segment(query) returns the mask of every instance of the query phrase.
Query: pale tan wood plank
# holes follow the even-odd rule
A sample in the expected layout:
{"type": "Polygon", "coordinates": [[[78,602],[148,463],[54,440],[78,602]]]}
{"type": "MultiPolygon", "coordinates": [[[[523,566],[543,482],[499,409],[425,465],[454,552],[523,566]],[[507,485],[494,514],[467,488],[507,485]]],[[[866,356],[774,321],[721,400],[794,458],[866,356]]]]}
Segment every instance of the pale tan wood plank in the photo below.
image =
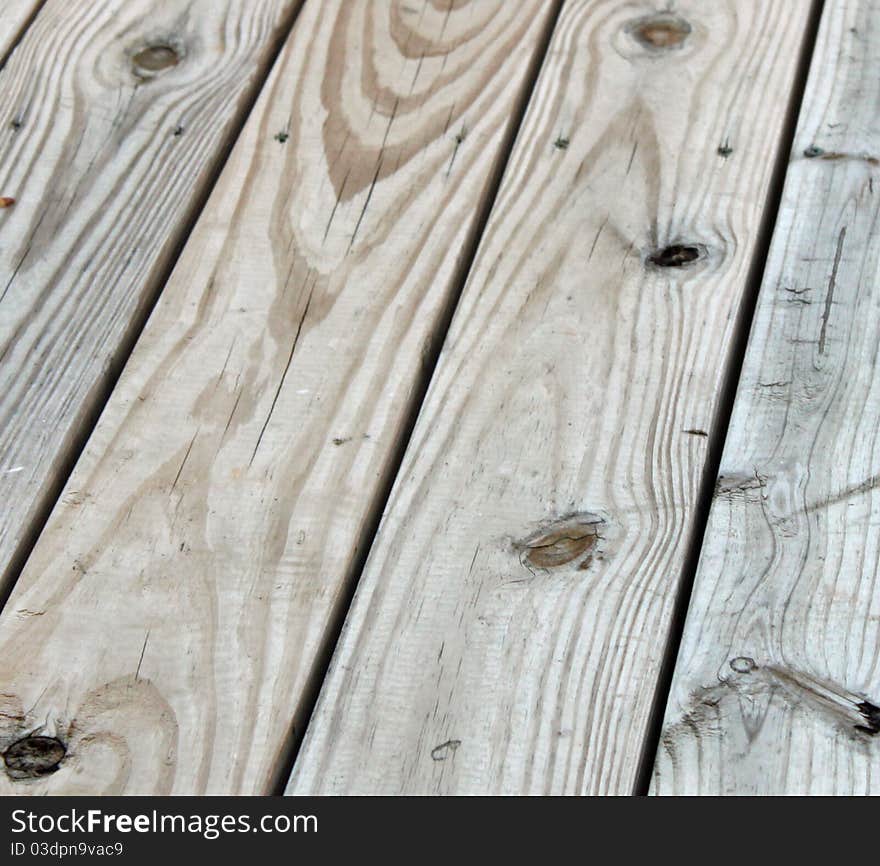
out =
{"type": "Polygon", "coordinates": [[[0,211],[0,596],[16,571],[65,474],[112,381],[240,123],[297,8],[299,0],[148,0],[77,3],[49,0],[0,74],[0,195],[15,198],[15,205],[0,211]]]}
{"type": "Polygon", "coordinates": [[[874,0],[829,0],[825,7],[775,231],[723,457],[655,767],[654,793],[757,794],[879,794],[880,786],[880,584],[878,580],[880,504],[880,368],[878,364],[880,245],[878,230],[880,55],[880,4],[874,0]]]}
{"type": "Polygon", "coordinates": [[[1,749],[27,732],[58,738],[68,751],[57,772],[38,780],[1,780],[0,789],[14,792],[251,793],[272,790],[292,733],[309,703],[316,665],[385,490],[421,379],[421,362],[459,287],[490,179],[505,154],[556,7],[548,2],[401,3],[336,0],[306,4],[283,53],[35,551],[0,622],[1,749]]]}
{"type": "Polygon", "coordinates": [[[4,0],[0,14],[0,62],[6,57],[21,35],[46,0],[4,0]]]}
{"type": "Polygon", "coordinates": [[[811,7],[809,2],[680,2],[674,14],[651,15],[651,6],[598,0],[566,2],[532,102],[290,783],[291,793],[629,793],[633,788],[704,462],[724,364],[761,223],[778,140],[811,7]],[[689,267],[659,267],[648,260],[669,244],[695,245],[703,252],[689,267]]]}

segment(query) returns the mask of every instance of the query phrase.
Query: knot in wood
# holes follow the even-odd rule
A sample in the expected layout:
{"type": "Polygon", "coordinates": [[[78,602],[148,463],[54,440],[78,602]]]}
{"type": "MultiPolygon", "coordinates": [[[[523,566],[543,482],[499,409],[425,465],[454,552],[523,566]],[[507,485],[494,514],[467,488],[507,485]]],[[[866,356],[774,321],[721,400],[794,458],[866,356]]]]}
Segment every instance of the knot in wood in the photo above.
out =
{"type": "Polygon", "coordinates": [[[600,538],[599,531],[604,522],[601,517],[586,512],[567,516],[555,521],[514,545],[521,553],[524,563],[532,567],[549,569],[562,566],[582,558],[591,553],[600,538]]]}
{"type": "Polygon", "coordinates": [[[691,25],[685,20],[675,15],[667,13],[662,13],[643,17],[631,22],[626,28],[630,36],[644,48],[653,51],[664,51],[680,48],[693,30],[691,25]]]}
{"type": "Polygon", "coordinates": [[[3,755],[8,775],[14,779],[34,778],[54,772],[66,754],[66,747],[57,738],[35,735],[31,735],[23,738],[10,745],[3,755]]]}
{"type": "Polygon", "coordinates": [[[181,59],[178,50],[168,43],[156,43],[143,48],[134,55],[132,60],[136,73],[145,73],[153,75],[178,65],[181,59]]]}
{"type": "Polygon", "coordinates": [[[671,267],[680,268],[699,259],[703,253],[698,245],[673,244],[657,250],[648,257],[649,263],[658,267],[667,268],[671,267]]]}
{"type": "Polygon", "coordinates": [[[746,674],[751,673],[757,669],[757,665],[753,658],[747,657],[737,657],[729,661],[730,668],[736,672],[746,674]]]}

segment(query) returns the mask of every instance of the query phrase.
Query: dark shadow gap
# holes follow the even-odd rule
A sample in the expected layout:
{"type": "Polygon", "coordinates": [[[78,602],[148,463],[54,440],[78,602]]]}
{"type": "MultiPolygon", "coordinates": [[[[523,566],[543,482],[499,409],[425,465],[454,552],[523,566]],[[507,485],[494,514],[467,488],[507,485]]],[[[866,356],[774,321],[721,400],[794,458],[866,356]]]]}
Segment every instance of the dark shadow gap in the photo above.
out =
{"type": "Polygon", "coordinates": [[[250,115],[276,61],[291,32],[305,0],[293,4],[287,14],[278,24],[275,35],[269,39],[269,48],[263,61],[255,70],[250,91],[243,96],[238,115],[231,121],[227,138],[205,170],[206,180],[189,205],[189,212],[184,216],[178,238],[153,285],[145,285],[140,309],[129,324],[128,332],[113,354],[103,378],[95,384],[96,396],[91,406],[84,407],[83,413],[65,457],[52,480],[43,491],[33,519],[21,540],[5,574],[0,574],[0,613],[5,608],[24,567],[92,433],[115,387],[124,367],[188,240],[250,115]]]}
{"type": "Polygon", "coordinates": [[[715,487],[749,339],[750,332],[781,202],[784,185],[820,23],[824,0],[814,0],[801,48],[763,215],[742,301],[737,314],[737,322],[714,420],[712,425],[693,521],[660,671],[633,792],[637,796],[646,796],[649,791],[656,756],[662,734],[663,720],[695,581],[715,487]]]}
{"type": "Polygon", "coordinates": [[[467,242],[459,257],[449,299],[426,348],[418,378],[414,385],[402,431],[371,509],[356,547],[357,555],[344,584],[344,590],[336,605],[315,662],[287,743],[278,757],[279,769],[270,793],[283,794],[313,713],[344,624],[406,451],[456,309],[497,197],[502,181],[551,42],[565,0],[553,0],[553,6],[543,33],[533,54],[524,82],[504,135],[494,169],[485,186],[482,203],[478,207],[467,242]]]}

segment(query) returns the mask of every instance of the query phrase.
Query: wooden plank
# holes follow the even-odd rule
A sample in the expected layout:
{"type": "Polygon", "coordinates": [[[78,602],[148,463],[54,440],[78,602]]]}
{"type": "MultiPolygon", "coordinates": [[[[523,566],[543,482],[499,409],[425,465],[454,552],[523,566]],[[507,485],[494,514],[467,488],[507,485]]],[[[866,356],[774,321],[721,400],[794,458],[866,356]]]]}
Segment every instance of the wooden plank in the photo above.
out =
{"type": "Polygon", "coordinates": [[[291,793],[624,793],[632,790],[694,508],[725,357],[748,274],[810,4],[785,2],[676,2],[674,14],[606,0],[567,1],[511,161],[288,789],[291,793]]]}
{"type": "Polygon", "coordinates": [[[0,64],[6,58],[24,31],[42,6],[45,0],[4,0],[0,22],[0,64]]]}
{"type": "Polygon", "coordinates": [[[56,737],[67,751],[59,770],[47,778],[4,780],[5,790],[34,792],[250,793],[271,791],[289,745],[292,725],[301,725],[327,634],[348,595],[346,581],[357,564],[394,467],[420,379],[421,361],[459,288],[484,208],[487,184],[506,152],[556,8],[550,3],[390,4],[337,0],[306,5],[202,216],[0,621],[0,690],[6,703],[0,748],[27,734],[56,737]]]}
{"type": "Polygon", "coordinates": [[[876,0],[832,0],[826,2],[776,227],[731,422],[655,766],[654,793],[819,794],[880,794],[880,730],[880,597],[878,575],[880,381],[877,358],[880,315],[877,178],[880,161],[880,122],[877,118],[880,6],[876,0]]]}
{"type": "Polygon", "coordinates": [[[166,0],[80,2],[49,0],[0,75],[0,195],[15,198],[14,206],[0,210],[0,527],[0,598],[50,507],[101,404],[212,181],[298,5],[299,0],[166,0]]]}

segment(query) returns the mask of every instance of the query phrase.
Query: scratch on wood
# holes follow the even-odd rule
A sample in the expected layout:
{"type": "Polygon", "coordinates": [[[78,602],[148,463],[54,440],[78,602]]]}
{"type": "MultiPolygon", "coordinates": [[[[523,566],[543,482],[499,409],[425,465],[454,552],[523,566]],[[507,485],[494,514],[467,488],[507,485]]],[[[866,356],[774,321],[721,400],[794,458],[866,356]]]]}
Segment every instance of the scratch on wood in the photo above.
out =
{"type": "Polygon", "coordinates": [[[336,199],[326,226],[322,241],[322,245],[326,240],[332,223],[340,202],[344,194],[345,188],[350,174],[351,168],[349,167],[346,171],[336,197],[336,199]]]}
{"type": "Polygon", "coordinates": [[[824,354],[828,321],[831,311],[839,264],[841,259],[843,246],[846,234],[847,227],[843,225],[838,237],[837,246],[830,279],[826,296],[825,304],[819,338],[819,353],[824,354]]]}
{"type": "Polygon", "coordinates": [[[452,756],[461,745],[461,741],[456,739],[450,739],[436,746],[431,752],[431,758],[435,761],[445,761],[448,757],[452,756]]]}
{"type": "Polygon", "coordinates": [[[600,225],[597,231],[592,244],[590,250],[588,257],[589,262],[592,258],[595,250],[599,239],[608,221],[609,217],[606,216],[600,225]]]}
{"type": "Polygon", "coordinates": [[[302,314],[297,327],[289,354],[280,380],[275,392],[269,411],[261,429],[248,465],[250,467],[253,463],[278,400],[288,372],[302,331],[303,325],[308,313],[317,277],[317,275],[313,282],[302,314]]]}
{"type": "Polygon", "coordinates": [[[348,250],[350,251],[353,246],[362,222],[372,197],[374,189],[376,184],[382,167],[383,159],[381,155],[378,160],[376,169],[367,194],[363,207],[358,219],[350,241],[348,250]]]}
{"type": "Polygon", "coordinates": [[[146,634],[140,655],[138,663],[135,674],[135,680],[139,680],[139,674],[143,661],[147,645],[150,635],[150,630],[148,630],[146,634]]]}
{"type": "Polygon", "coordinates": [[[174,491],[182,473],[184,467],[191,452],[199,432],[199,428],[198,427],[190,442],[179,468],[173,482],[169,492],[170,493],[174,491]]]}
{"type": "Polygon", "coordinates": [[[467,133],[466,127],[463,124],[461,131],[455,135],[455,146],[445,175],[446,179],[450,176],[458,151],[463,142],[465,141],[467,133]]]}
{"type": "Polygon", "coordinates": [[[630,155],[625,174],[625,176],[628,176],[632,167],[635,156],[637,151],[638,145],[638,141],[635,141],[630,155]]]}

